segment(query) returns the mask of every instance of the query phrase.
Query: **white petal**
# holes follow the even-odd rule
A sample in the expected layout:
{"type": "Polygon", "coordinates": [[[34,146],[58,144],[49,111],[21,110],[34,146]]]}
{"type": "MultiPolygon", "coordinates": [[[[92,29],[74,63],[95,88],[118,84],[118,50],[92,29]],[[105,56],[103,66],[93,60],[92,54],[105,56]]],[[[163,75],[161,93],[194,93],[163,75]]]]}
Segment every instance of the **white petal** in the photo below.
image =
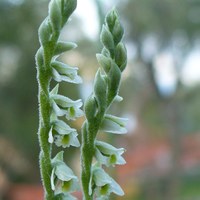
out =
{"type": "Polygon", "coordinates": [[[118,124],[123,127],[125,127],[128,122],[129,119],[127,118],[123,118],[111,115],[107,114],[106,113],[105,118],[110,120],[118,124]]]}
{"type": "Polygon", "coordinates": [[[54,175],[55,171],[55,168],[53,168],[51,175],[51,189],[54,190],[55,190],[55,186],[54,181],[55,173],[54,175]]]}
{"type": "Polygon", "coordinates": [[[112,120],[105,118],[104,119],[101,125],[100,130],[108,133],[121,134],[126,134],[127,132],[126,128],[123,127],[119,125],[119,124],[112,120]]]}
{"type": "Polygon", "coordinates": [[[63,110],[59,108],[57,104],[53,101],[52,105],[53,109],[57,116],[61,116],[65,115],[66,111],[63,110]]]}
{"type": "Polygon", "coordinates": [[[72,170],[63,162],[64,163],[60,163],[56,166],[55,171],[55,173],[58,178],[59,179],[63,181],[68,181],[72,179],[77,179],[77,178],[74,174],[72,170]]]}
{"type": "Polygon", "coordinates": [[[106,184],[110,184],[111,182],[109,175],[101,168],[97,168],[95,169],[94,169],[93,173],[93,177],[95,184],[95,185],[100,187],[106,185],[106,184]]]}
{"type": "Polygon", "coordinates": [[[62,79],[59,73],[53,68],[52,69],[52,76],[55,81],[60,82],[62,81],[62,79]]]}
{"type": "Polygon", "coordinates": [[[52,132],[52,126],[49,132],[48,142],[52,144],[54,140],[52,132]]]}
{"type": "Polygon", "coordinates": [[[118,183],[113,179],[110,177],[110,178],[112,181],[111,185],[112,189],[112,192],[120,196],[123,196],[124,194],[124,193],[122,189],[118,183]]]}

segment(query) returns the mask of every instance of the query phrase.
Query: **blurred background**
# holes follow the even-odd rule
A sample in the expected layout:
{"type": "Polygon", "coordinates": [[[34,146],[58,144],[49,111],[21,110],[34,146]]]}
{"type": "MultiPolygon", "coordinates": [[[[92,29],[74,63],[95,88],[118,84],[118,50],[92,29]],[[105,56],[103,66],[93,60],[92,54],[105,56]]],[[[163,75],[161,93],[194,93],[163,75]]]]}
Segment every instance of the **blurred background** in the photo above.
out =
{"type": "MultiPolygon", "coordinates": [[[[60,38],[69,41],[75,41],[79,46],[76,50],[68,52],[62,56],[62,60],[67,63],[80,68],[80,73],[84,80],[84,85],[77,86],[61,83],[61,93],[71,97],[72,99],[85,98],[90,94],[94,75],[98,67],[95,54],[101,51],[101,45],[99,41],[99,34],[103,21],[106,12],[114,6],[118,9],[126,33],[124,39],[127,46],[129,62],[123,76],[120,93],[124,98],[123,102],[113,105],[110,112],[116,115],[129,118],[128,135],[118,136],[101,134],[104,140],[111,141],[117,147],[123,147],[127,150],[125,154],[127,164],[115,168],[110,171],[125,191],[126,196],[118,198],[113,195],[110,199],[139,200],[200,200],[200,194],[200,46],[200,0],[195,0],[111,0],[78,0],[78,7],[71,20],[66,26],[60,38]]],[[[47,8],[48,0],[0,0],[0,200],[42,200],[42,188],[40,184],[40,177],[38,163],[39,148],[37,135],[38,123],[38,112],[36,72],[34,56],[39,46],[37,31],[40,24],[47,14],[47,8]]],[[[79,174],[81,170],[77,167],[79,162],[79,153],[76,148],[66,149],[66,161],[79,174]]],[[[70,125],[79,130],[84,119],[80,119],[70,125]]],[[[54,151],[61,150],[55,148],[54,151]]]]}

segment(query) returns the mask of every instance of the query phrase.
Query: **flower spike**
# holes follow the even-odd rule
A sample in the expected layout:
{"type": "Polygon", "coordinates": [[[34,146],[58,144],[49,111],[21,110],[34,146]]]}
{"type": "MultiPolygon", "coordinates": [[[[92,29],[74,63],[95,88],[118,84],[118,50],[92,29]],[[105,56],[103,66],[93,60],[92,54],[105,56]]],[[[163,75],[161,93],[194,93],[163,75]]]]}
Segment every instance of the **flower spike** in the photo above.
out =
{"type": "Polygon", "coordinates": [[[40,157],[40,166],[42,179],[45,191],[45,200],[52,200],[56,199],[67,200],[71,200],[75,199],[70,193],[77,190],[78,180],[71,169],[63,162],[63,152],[58,153],[54,159],[51,159],[52,145],[64,148],[72,146],[79,148],[80,144],[77,138],[78,133],[77,133],[76,129],[72,128],[59,118],[61,116],[65,116],[69,120],[74,120],[78,117],[83,116],[83,111],[79,108],[83,105],[81,100],[72,100],[69,98],[62,95],[58,94],[59,84],[57,84],[51,91],[50,87],[52,78],[57,82],[65,81],[69,83],[78,84],[82,83],[82,79],[78,74],[78,67],[72,67],[57,60],[58,57],[65,52],[73,49],[78,46],[72,42],[59,41],[59,37],[62,29],[75,9],[77,4],[77,0],[51,0],[49,4],[48,16],[43,21],[39,28],[39,39],[41,46],[36,54],[37,74],[39,89],[39,105],[40,117],[39,138],[41,150],[40,157]]]}
{"type": "Polygon", "coordinates": [[[104,165],[109,166],[114,166],[117,164],[121,165],[127,163],[121,155],[126,151],[122,148],[117,148],[107,143],[96,140],[96,136],[100,132],[119,134],[124,134],[128,132],[125,127],[127,119],[114,116],[106,113],[108,109],[114,101],[120,101],[123,99],[118,95],[122,71],[125,69],[127,61],[127,56],[126,49],[122,41],[124,31],[119,20],[119,16],[114,8],[106,17],[105,23],[102,28],[100,39],[103,46],[102,52],[96,55],[99,64],[101,68],[97,71],[94,82],[94,87],[92,93],[85,102],[84,109],[86,116],[86,120],[83,125],[82,132],[82,183],[85,200],[93,200],[94,196],[99,200],[108,200],[111,192],[121,196],[124,194],[120,187],[100,166],[104,165]],[[95,157],[99,167],[94,169],[92,168],[93,157],[95,157]]]}

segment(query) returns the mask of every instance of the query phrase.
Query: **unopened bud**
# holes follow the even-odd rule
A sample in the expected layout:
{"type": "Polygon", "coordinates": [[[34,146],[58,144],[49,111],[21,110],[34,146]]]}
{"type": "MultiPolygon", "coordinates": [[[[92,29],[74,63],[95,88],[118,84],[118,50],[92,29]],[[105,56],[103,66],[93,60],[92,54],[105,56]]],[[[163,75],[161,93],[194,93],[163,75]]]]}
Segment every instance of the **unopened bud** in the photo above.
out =
{"type": "Polygon", "coordinates": [[[56,0],[51,0],[50,4],[49,5],[49,13],[50,19],[52,26],[55,31],[60,31],[61,27],[62,20],[61,15],[61,8],[58,1],[56,0]]]}
{"type": "Polygon", "coordinates": [[[113,37],[111,33],[104,24],[102,30],[100,37],[101,39],[101,41],[103,44],[109,51],[112,57],[114,56],[114,42],[113,37]]]}
{"type": "Polygon", "coordinates": [[[115,61],[116,63],[119,67],[122,72],[125,68],[127,63],[127,51],[124,44],[123,43],[119,43],[116,48],[115,55],[115,61]]]}

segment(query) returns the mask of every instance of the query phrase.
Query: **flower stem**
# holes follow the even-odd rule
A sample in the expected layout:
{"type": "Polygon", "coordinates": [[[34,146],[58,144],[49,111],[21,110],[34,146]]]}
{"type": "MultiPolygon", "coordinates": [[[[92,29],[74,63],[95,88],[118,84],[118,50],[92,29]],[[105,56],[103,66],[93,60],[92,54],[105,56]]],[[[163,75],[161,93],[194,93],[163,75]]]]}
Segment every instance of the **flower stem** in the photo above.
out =
{"type": "MultiPolygon", "coordinates": [[[[45,191],[45,200],[53,200],[54,198],[54,193],[52,189],[51,190],[51,185],[50,178],[52,170],[51,161],[51,145],[48,141],[48,135],[50,128],[50,116],[51,108],[49,98],[49,79],[50,79],[47,73],[41,73],[41,70],[39,70],[38,69],[39,80],[38,78],[39,84],[39,105],[40,105],[39,109],[40,117],[39,136],[39,140],[41,149],[40,156],[40,170],[43,184],[45,191]]],[[[38,66],[40,68],[39,69],[43,66],[38,66]]]]}

